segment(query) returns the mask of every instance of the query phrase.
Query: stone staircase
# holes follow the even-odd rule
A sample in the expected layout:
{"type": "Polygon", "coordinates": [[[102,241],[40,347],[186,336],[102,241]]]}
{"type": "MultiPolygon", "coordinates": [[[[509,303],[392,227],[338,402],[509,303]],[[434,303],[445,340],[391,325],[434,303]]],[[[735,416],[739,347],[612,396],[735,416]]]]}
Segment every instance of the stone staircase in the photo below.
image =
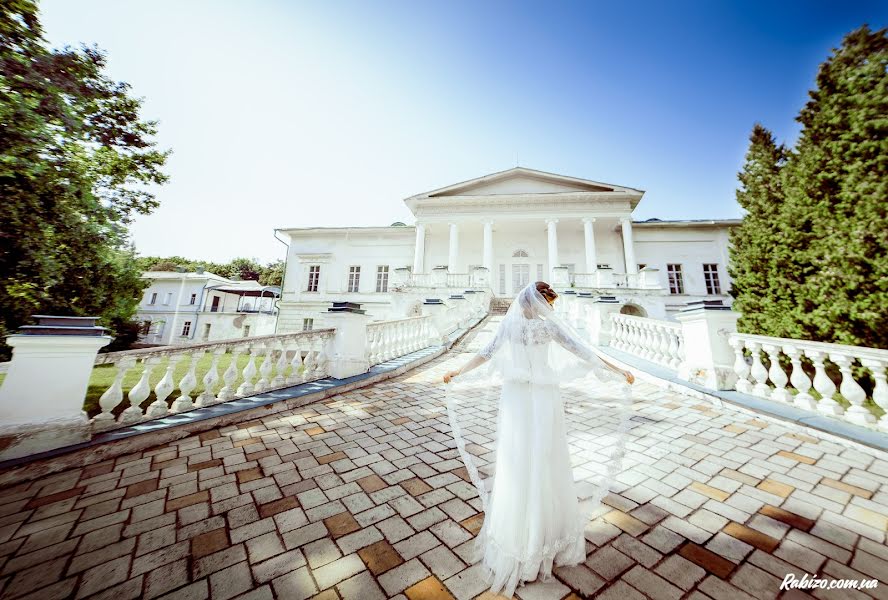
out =
{"type": "Polygon", "coordinates": [[[505,315],[512,301],[512,298],[492,298],[490,302],[490,306],[489,315],[505,315]]]}

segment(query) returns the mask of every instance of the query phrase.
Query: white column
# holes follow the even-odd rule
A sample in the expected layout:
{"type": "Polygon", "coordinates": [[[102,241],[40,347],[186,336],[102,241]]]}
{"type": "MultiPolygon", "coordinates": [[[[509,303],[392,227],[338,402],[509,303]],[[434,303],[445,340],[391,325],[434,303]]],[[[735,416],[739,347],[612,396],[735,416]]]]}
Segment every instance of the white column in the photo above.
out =
{"type": "Polygon", "coordinates": [[[594,218],[583,218],[584,231],[585,249],[586,271],[588,273],[594,273],[597,269],[597,262],[593,226],[596,219],[594,218]]]}
{"type": "Polygon", "coordinates": [[[451,273],[457,273],[457,265],[459,246],[459,234],[458,225],[455,223],[449,223],[449,248],[448,271],[451,273]]]}
{"type": "Polygon", "coordinates": [[[425,229],[425,225],[417,222],[416,227],[415,252],[414,257],[413,270],[413,274],[422,273],[424,268],[424,249],[425,229]]]}
{"type": "Polygon", "coordinates": [[[631,221],[631,217],[624,217],[620,219],[622,229],[622,233],[624,252],[624,257],[626,265],[626,273],[631,274],[638,274],[637,265],[635,257],[631,221]]]}
{"type": "Polygon", "coordinates": [[[493,223],[490,219],[483,221],[483,266],[488,269],[488,277],[492,278],[493,268],[493,238],[492,227],[493,223]]]}
{"type": "Polygon", "coordinates": [[[554,279],[554,269],[559,266],[557,239],[557,230],[556,225],[558,221],[557,219],[546,219],[548,234],[548,254],[550,273],[550,281],[554,279]]]}

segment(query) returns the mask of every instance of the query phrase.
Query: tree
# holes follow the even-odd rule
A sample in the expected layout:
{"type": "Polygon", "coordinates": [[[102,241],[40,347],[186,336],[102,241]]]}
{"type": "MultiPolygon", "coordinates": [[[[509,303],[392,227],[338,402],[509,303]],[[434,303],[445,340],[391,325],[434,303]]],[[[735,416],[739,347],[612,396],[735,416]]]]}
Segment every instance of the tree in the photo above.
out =
{"type": "Polygon", "coordinates": [[[769,132],[757,125],[753,132],[736,199],[748,212],[740,228],[732,236],[732,263],[737,309],[744,313],[739,325],[745,332],[883,348],[888,348],[888,229],[885,225],[888,186],[888,30],[872,31],[865,25],[847,35],[838,49],[821,65],[809,100],[796,119],[803,125],[799,141],[784,161],[769,132]]]}
{"type": "Polygon", "coordinates": [[[741,331],[780,331],[786,305],[792,305],[791,286],[773,286],[776,277],[780,277],[786,265],[776,259],[774,248],[781,243],[780,216],[784,199],[780,179],[780,172],[787,158],[786,148],[776,143],[771,132],[757,122],[750,136],[750,145],[742,171],[738,175],[741,185],[736,194],[737,203],[747,211],[741,225],[730,232],[732,259],[729,269],[733,281],[731,293],[736,297],[734,308],[743,314],[738,324],[741,331]]]}
{"type": "Polygon", "coordinates": [[[230,278],[239,278],[243,280],[259,280],[263,268],[256,260],[245,258],[234,258],[227,266],[227,271],[224,275],[230,278]]]}
{"type": "Polygon", "coordinates": [[[282,286],[285,264],[283,260],[277,260],[276,262],[270,263],[263,268],[258,282],[263,285],[274,286],[282,286]]]}
{"type": "Polygon", "coordinates": [[[888,55],[888,30],[871,31],[865,26],[845,36],[843,43],[819,69],[816,88],[797,119],[802,125],[800,140],[783,176],[786,195],[786,217],[792,224],[792,242],[802,249],[796,257],[804,273],[797,290],[799,300],[792,314],[808,338],[847,344],[888,348],[888,230],[886,216],[888,201],[888,55]]]}
{"type": "Polygon", "coordinates": [[[164,183],[168,179],[161,171],[169,153],[155,149],[156,122],[140,119],[141,100],[130,97],[128,84],[111,81],[104,73],[106,56],[95,47],[49,49],[44,39],[33,0],[4,0],[0,6],[0,143],[0,198],[4,199],[0,220],[0,333],[12,331],[37,312],[100,316],[105,327],[131,318],[144,285],[125,229],[135,214],[149,214],[158,204],[149,186],[164,183]]]}

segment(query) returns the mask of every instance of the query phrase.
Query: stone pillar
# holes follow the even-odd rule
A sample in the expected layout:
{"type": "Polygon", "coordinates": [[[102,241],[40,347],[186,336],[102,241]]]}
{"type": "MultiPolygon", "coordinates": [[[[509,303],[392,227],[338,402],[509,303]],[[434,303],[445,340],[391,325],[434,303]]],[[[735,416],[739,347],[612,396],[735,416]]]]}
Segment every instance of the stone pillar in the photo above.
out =
{"type": "Polygon", "coordinates": [[[98,350],[108,344],[113,338],[103,334],[104,328],[95,326],[96,317],[58,317],[37,315],[39,325],[22,327],[19,334],[9,336],[6,343],[14,349],[7,375],[0,388],[0,460],[18,458],[53,449],[88,441],[91,436],[90,424],[83,405],[98,350]]]}
{"type": "Polygon", "coordinates": [[[622,305],[615,296],[600,296],[591,301],[589,308],[588,330],[590,343],[600,346],[606,346],[610,344],[613,330],[612,326],[611,315],[619,313],[622,305]]]}
{"type": "Polygon", "coordinates": [[[626,265],[626,274],[638,274],[637,265],[635,256],[631,221],[631,217],[622,217],[620,221],[622,229],[622,234],[624,253],[624,257],[626,265]]]}
{"type": "Polygon", "coordinates": [[[483,265],[488,271],[488,276],[493,270],[493,234],[492,229],[493,223],[490,219],[483,221],[483,265]]]}
{"type": "Polygon", "coordinates": [[[434,334],[432,342],[439,345],[446,344],[449,326],[446,322],[449,308],[440,298],[427,298],[422,305],[422,316],[431,316],[431,323],[434,330],[434,334]]]}
{"type": "Polygon", "coordinates": [[[678,370],[678,376],[683,379],[715,390],[729,390],[734,388],[737,378],[733,368],[735,357],[734,351],[728,341],[728,334],[736,331],[736,323],[740,314],[732,311],[719,300],[710,301],[704,300],[688,303],[686,308],[679,312],[675,317],[682,327],[684,359],[678,370]]]}
{"type": "Polygon", "coordinates": [[[436,267],[432,269],[431,276],[431,286],[434,288],[447,288],[447,277],[448,271],[447,267],[436,267]]]}
{"type": "Polygon", "coordinates": [[[548,248],[549,274],[550,280],[555,280],[555,268],[559,266],[557,238],[557,219],[546,219],[548,236],[548,248]]]}
{"type": "Polygon", "coordinates": [[[459,255],[459,234],[458,225],[455,223],[449,223],[449,244],[448,267],[449,272],[454,273],[458,273],[457,263],[459,255]]]}
{"type": "Polygon", "coordinates": [[[336,329],[327,349],[329,358],[329,373],[333,378],[342,379],[367,372],[369,368],[367,326],[371,318],[360,307],[359,303],[345,302],[335,302],[325,315],[325,327],[329,326],[336,329]]]}
{"type": "Polygon", "coordinates": [[[485,267],[475,267],[471,275],[471,285],[475,288],[486,288],[490,286],[489,275],[489,270],[485,267]]]}
{"type": "Polygon", "coordinates": [[[596,219],[594,218],[583,218],[585,250],[586,270],[587,273],[594,273],[597,269],[597,261],[593,225],[596,219]]]}
{"type": "Polygon", "coordinates": [[[425,229],[425,225],[421,223],[417,223],[416,228],[415,251],[414,255],[413,274],[424,273],[424,251],[425,229]]]}

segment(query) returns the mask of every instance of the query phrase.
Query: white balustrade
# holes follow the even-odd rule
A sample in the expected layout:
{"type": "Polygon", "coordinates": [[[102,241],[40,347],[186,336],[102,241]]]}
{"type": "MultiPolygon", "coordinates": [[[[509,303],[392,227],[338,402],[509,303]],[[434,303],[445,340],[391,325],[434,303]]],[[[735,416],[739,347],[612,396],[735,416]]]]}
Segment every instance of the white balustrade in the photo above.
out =
{"type": "Polygon", "coordinates": [[[734,371],[738,378],[736,390],[783,403],[790,403],[805,410],[814,411],[866,427],[888,431],[888,384],[885,379],[888,366],[888,350],[771,337],[747,334],[733,333],[729,339],[735,353],[734,371]],[[869,395],[861,381],[872,378],[869,395]],[[769,363],[765,368],[763,353],[769,363]]]}
{"type": "Polygon", "coordinates": [[[367,334],[368,344],[367,357],[371,366],[408,354],[432,345],[433,332],[432,318],[428,316],[419,316],[403,319],[372,322],[367,325],[367,334]]]}
{"type": "Polygon", "coordinates": [[[684,359],[684,342],[681,325],[676,323],[647,318],[621,314],[611,314],[612,329],[611,346],[620,350],[658,364],[673,370],[677,370],[684,359]]]}
{"type": "Polygon", "coordinates": [[[121,427],[266,391],[326,377],[328,362],[325,347],[335,333],[332,328],[304,332],[154,349],[146,349],[97,355],[96,365],[114,365],[114,378],[99,400],[101,412],[92,419],[93,431],[102,431],[121,427]],[[151,395],[153,383],[155,400],[145,410],[141,406],[151,395]],[[115,418],[115,410],[127,399],[128,407],[115,418]],[[137,374],[139,379],[127,390],[126,382],[137,374]],[[245,365],[241,359],[247,352],[249,357],[245,365]],[[171,405],[168,400],[177,391],[176,396],[171,405]],[[202,387],[199,394],[194,394],[200,383],[202,387]],[[212,357],[208,364],[204,359],[208,354],[212,357]],[[180,368],[184,364],[187,369],[183,375],[180,368]]]}

